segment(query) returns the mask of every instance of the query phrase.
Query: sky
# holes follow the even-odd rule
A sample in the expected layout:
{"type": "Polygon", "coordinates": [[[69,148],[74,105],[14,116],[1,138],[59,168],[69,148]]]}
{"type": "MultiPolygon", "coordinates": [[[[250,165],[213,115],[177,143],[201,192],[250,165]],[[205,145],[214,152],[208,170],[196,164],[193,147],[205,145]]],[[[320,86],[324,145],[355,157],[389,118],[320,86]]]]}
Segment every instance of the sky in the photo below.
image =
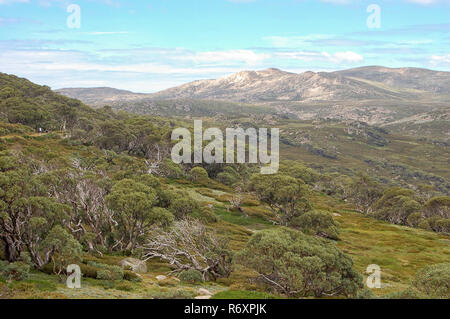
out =
{"type": "Polygon", "coordinates": [[[306,71],[332,71],[370,65],[380,65],[390,67],[417,67],[450,71],[450,0],[186,0],[0,0],[0,72],[13,74],[56,89],[66,87],[113,87],[137,92],[150,93],[195,80],[221,77],[243,70],[259,70],[272,67],[298,73],[306,71]]]}

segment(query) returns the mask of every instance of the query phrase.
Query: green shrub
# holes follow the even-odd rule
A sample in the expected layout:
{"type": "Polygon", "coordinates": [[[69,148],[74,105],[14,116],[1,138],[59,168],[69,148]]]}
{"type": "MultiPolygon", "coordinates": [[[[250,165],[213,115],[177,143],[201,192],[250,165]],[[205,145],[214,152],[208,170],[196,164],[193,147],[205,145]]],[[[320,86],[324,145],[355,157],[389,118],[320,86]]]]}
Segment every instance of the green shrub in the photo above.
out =
{"type": "Polygon", "coordinates": [[[161,170],[162,170],[164,176],[169,177],[167,178],[172,178],[176,179],[177,178],[181,178],[184,176],[183,171],[180,165],[175,163],[171,160],[170,159],[166,159],[162,164],[161,170]]]}
{"type": "Polygon", "coordinates": [[[178,276],[179,279],[184,282],[191,283],[191,284],[203,282],[203,277],[200,271],[192,269],[188,270],[186,270],[181,272],[178,276]]]}
{"type": "Polygon", "coordinates": [[[88,265],[97,268],[97,279],[110,280],[122,280],[124,276],[124,272],[122,268],[118,266],[103,264],[97,263],[89,260],[88,265]]]}
{"type": "Polygon", "coordinates": [[[191,215],[194,217],[205,223],[214,223],[218,221],[218,219],[214,212],[211,208],[207,207],[203,207],[198,210],[197,210],[191,215]]]}
{"type": "Polygon", "coordinates": [[[436,232],[449,233],[450,233],[450,219],[443,218],[437,217],[439,216],[435,216],[427,219],[428,222],[432,230],[436,232]]]}
{"type": "Polygon", "coordinates": [[[195,167],[190,170],[189,175],[192,180],[193,181],[195,182],[204,180],[208,179],[208,174],[204,168],[200,167],[195,167]]]}
{"type": "Polygon", "coordinates": [[[173,214],[176,218],[181,219],[186,217],[195,211],[199,209],[199,206],[197,202],[191,198],[187,196],[185,197],[180,197],[173,199],[171,203],[170,204],[169,209],[173,214]]]}
{"type": "Polygon", "coordinates": [[[412,227],[419,227],[419,225],[422,221],[423,220],[422,213],[420,212],[416,212],[411,214],[410,214],[407,219],[407,224],[412,227]]]}
{"type": "Polygon", "coordinates": [[[132,271],[124,270],[124,274],[123,279],[128,281],[135,282],[141,282],[142,280],[142,278],[140,276],[133,272],[132,271]]]}
{"type": "Polygon", "coordinates": [[[377,298],[373,292],[369,289],[368,288],[364,288],[359,291],[355,297],[355,299],[375,299],[377,298]]]}
{"type": "Polygon", "coordinates": [[[427,219],[423,219],[425,220],[420,221],[418,225],[419,228],[426,230],[432,231],[431,225],[430,224],[428,220],[427,219]]]}
{"type": "Polygon", "coordinates": [[[95,267],[88,265],[82,264],[78,265],[80,266],[81,272],[83,276],[88,278],[92,278],[96,279],[97,277],[97,270],[95,267]]]}
{"type": "Polygon", "coordinates": [[[376,217],[394,224],[407,225],[409,216],[417,212],[421,209],[420,203],[415,200],[413,191],[412,190],[395,187],[391,187],[384,192],[382,197],[374,204],[375,214],[376,217]]]}
{"type": "Polygon", "coordinates": [[[29,265],[22,262],[6,263],[8,262],[1,262],[0,267],[0,276],[6,280],[13,280],[20,281],[25,280],[28,278],[30,270],[30,266],[29,265]]]}
{"type": "Polygon", "coordinates": [[[424,205],[423,212],[424,213],[426,217],[431,217],[436,216],[449,219],[450,217],[450,196],[442,196],[438,197],[435,197],[431,199],[424,205]]]}
{"type": "Polygon", "coordinates": [[[110,289],[114,289],[115,287],[115,281],[109,280],[100,280],[98,284],[103,288],[107,290],[110,289]]]}
{"type": "Polygon", "coordinates": [[[97,279],[104,280],[113,280],[113,277],[110,271],[106,269],[99,269],[97,272],[97,279]]]}
{"type": "Polygon", "coordinates": [[[383,296],[384,299],[423,299],[427,297],[422,293],[415,289],[411,287],[410,287],[405,290],[388,294],[388,295],[383,296]]]}
{"type": "Polygon", "coordinates": [[[218,174],[217,175],[217,180],[225,185],[230,186],[238,181],[238,177],[231,174],[227,172],[222,172],[218,174]]]}
{"type": "Polygon", "coordinates": [[[324,211],[320,211],[316,210],[314,211],[310,211],[305,213],[299,217],[295,218],[292,224],[292,226],[296,227],[306,234],[338,240],[339,232],[339,226],[333,219],[330,213],[324,211]]]}
{"type": "Polygon", "coordinates": [[[336,247],[334,243],[321,238],[313,237],[292,229],[279,227],[260,231],[252,235],[245,248],[236,255],[236,263],[253,270],[259,275],[255,279],[265,287],[269,286],[275,291],[291,297],[305,297],[310,296],[319,297],[330,294],[335,295],[355,296],[358,290],[363,287],[361,275],[352,269],[353,263],[352,259],[336,247]]]}
{"type": "Polygon", "coordinates": [[[116,285],[115,284],[115,289],[123,291],[127,291],[128,292],[135,290],[134,289],[133,285],[129,282],[121,282],[116,285]]]}
{"type": "Polygon", "coordinates": [[[450,263],[441,263],[429,266],[428,266],[419,271],[412,282],[412,284],[416,289],[424,294],[433,298],[439,298],[450,299],[450,263]]]}

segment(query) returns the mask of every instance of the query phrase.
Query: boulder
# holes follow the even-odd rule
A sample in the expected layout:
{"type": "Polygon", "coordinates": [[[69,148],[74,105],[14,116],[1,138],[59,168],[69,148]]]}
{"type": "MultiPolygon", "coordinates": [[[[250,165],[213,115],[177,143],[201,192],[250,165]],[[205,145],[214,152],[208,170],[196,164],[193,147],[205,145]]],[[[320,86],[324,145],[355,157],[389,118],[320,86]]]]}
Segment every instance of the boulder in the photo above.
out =
{"type": "Polygon", "coordinates": [[[204,288],[199,288],[198,291],[199,294],[202,295],[210,295],[211,297],[212,293],[210,291],[204,288]]]}
{"type": "Polygon", "coordinates": [[[119,264],[122,268],[126,270],[130,270],[136,273],[146,273],[147,271],[147,266],[145,262],[135,258],[128,257],[120,261],[119,264]]]}
{"type": "Polygon", "coordinates": [[[167,277],[163,275],[160,275],[156,276],[156,278],[158,281],[162,281],[167,279],[167,277]]]}

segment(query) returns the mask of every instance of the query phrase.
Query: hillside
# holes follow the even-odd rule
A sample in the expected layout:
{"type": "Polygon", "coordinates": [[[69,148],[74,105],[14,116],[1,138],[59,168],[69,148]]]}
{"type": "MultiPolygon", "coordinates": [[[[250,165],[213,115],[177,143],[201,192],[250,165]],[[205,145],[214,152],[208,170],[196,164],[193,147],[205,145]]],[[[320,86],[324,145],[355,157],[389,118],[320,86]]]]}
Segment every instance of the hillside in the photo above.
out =
{"type": "MultiPolygon", "coordinates": [[[[0,298],[141,298],[152,299],[203,298],[315,298],[404,297],[448,298],[448,291],[430,291],[420,283],[420,271],[429,267],[447,267],[450,260],[449,246],[448,147],[425,140],[393,134],[365,123],[327,120],[304,121],[267,115],[263,106],[248,105],[239,111],[239,104],[215,104],[217,110],[232,105],[236,113],[224,118],[217,117],[205,118],[205,126],[232,127],[275,126],[281,129],[281,160],[279,173],[272,175],[260,175],[260,166],[248,164],[206,165],[176,164],[170,160],[171,132],[176,127],[192,128],[192,120],[117,112],[108,107],[94,109],[16,76],[0,74],[0,221],[0,298]],[[382,287],[370,293],[364,288],[365,268],[374,262],[382,268],[382,287]],[[75,262],[83,273],[81,289],[69,289],[64,285],[66,266],[75,262]],[[238,117],[238,111],[251,113],[252,107],[262,114],[238,117]],[[294,279],[302,277],[312,285],[294,279]],[[290,280],[279,278],[280,272],[290,280]]],[[[194,100],[188,101],[202,115],[204,105],[194,100]]]]}

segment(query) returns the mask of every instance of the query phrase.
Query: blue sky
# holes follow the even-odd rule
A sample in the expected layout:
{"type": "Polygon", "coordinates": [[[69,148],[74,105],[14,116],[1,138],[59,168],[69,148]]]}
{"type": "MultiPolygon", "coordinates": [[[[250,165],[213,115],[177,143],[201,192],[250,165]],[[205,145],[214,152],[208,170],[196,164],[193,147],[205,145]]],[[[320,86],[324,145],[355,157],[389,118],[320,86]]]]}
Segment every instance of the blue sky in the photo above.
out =
{"type": "Polygon", "coordinates": [[[256,70],[274,67],[293,72],[338,70],[366,65],[382,65],[390,67],[420,67],[450,71],[450,0],[387,0],[383,1],[345,0],[144,0],[140,1],[110,0],[0,0],[0,72],[15,74],[54,88],[108,86],[140,92],[153,92],[194,80],[219,77],[243,70],[256,70]],[[71,3],[80,7],[80,28],[70,28],[66,21],[72,13],[66,10],[71,3]],[[377,4],[380,10],[380,26],[367,24],[367,19],[376,11],[366,12],[370,4],[377,4]]]}

